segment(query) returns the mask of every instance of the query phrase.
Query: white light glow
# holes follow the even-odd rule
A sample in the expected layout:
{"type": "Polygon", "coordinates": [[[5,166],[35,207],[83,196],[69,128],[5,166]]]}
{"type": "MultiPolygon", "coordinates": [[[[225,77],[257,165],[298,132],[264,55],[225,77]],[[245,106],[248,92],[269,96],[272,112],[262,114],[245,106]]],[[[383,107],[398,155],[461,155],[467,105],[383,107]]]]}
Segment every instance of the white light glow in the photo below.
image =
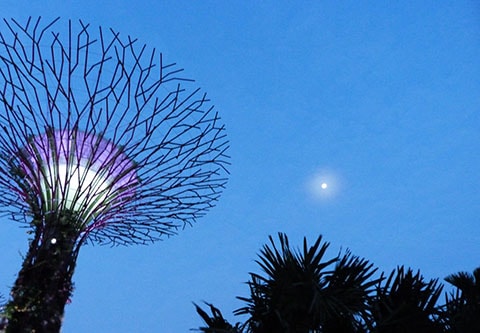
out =
{"type": "Polygon", "coordinates": [[[109,192],[109,182],[95,171],[84,167],[80,165],[76,165],[58,164],[58,166],[49,165],[51,166],[45,173],[42,185],[42,192],[45,198],[52,197],[53,191],[57,191],[55,197],[61,200],[58,204],[64,209],[75,211],[84,211],[87,205],[89,211],[93,211],[99,206],[103,204],[109,192]]]}
{"type": "Polygon", "coordinates": [[[330,170],[320,170],[310,177],[310,178],[307,182],[307,188],[308,192],[313,200],[318,201],[322,201],[329,200],[333,198],[337,197],[341,189],[341,182],[338,173],[330,170]]]}

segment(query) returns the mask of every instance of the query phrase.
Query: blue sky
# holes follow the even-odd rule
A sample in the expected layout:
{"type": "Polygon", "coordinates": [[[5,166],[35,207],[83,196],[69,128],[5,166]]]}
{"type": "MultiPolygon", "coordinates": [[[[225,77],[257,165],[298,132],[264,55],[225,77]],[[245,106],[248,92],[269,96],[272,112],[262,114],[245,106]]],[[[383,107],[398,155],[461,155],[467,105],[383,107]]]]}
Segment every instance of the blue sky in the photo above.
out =
{"type": "MultiPolygon", "coordinates": [[[[343,1],[91,1],[48,1],[2,0],[2,16],[22,19],[30,15],[48,18],[81,19],[95,26],[111,27],[163,52],[167,59],[178,63],[209,95],[226,124],[231,145],[231,177],[226,190],[216,207],[192,228],[188,227],[176,236],[150,246],[118,247],[85,246],[81,251],[74,280],[76,287],[71,304],[67,306],[63,332],[69,333],[92,332],[184,332],[201,324],[191,303],[205,300],[217,304],[233,322],[232,311],[242,305],[234,296],[247,296],[248,271],[258,271],[255,262],[256,254],[269,235],[283,230],[298,245],[304,235],[312,241],[321,233],[331,244],[332,257],[343,247],[371,260],[382,270],[389,271],[401,263],[422,271],[427,278],[444,277],[451,273],[480,266],[480,109],[480,5],[474,1],[343,1]],[[324,192],[313,185],[324,181],[330,185],[324,192]]],[[[7,295],[27,247],[27,234],[16,224],[3,217],[0,226],[0,251],[2,258],[0,292],[7,295]]]]}

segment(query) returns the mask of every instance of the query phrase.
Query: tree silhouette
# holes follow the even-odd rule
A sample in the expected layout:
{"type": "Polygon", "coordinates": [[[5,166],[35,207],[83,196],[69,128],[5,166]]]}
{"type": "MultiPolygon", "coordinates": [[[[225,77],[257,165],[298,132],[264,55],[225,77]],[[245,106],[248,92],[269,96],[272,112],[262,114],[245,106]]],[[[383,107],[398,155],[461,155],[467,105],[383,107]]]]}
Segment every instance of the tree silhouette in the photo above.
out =
{"type": "Polygon", "coordinates": [[[225,320],[219,309],[209,304],[211,315],[195,304],[197,312],[208,326],[199,328],[201,332],[258,333],[274,332],[291,333],[467,333],[480,333],[480,268],[476,269],[473,274],[462,272],[450,275],[445,280],[456,287],[455,291],[446,295],[446,302],[443,306],[438,303],[443,287],[437,279],[425,280],[418,270],[416,274],[412,269],[400,266],[387,275],[383,273],[378,277],[373,276],[377,270],[368,260],[352,255],[349,250],[330,259],[325,258],[329,243],[323,241],[321,236],[309,247],[304,237],[302,249],[292,249],[286,234],[280,233],[278,244],[270,235],[269,243],[263,246],[256,261],[264,273],[250,273],[250,297],[236,297],[247,304],[233,313],[237,315],[248,315],[246,322],[232,325],[225,320]]]}
{"type": "Polygon", "coordinates": [[[0,32],[0,97],[3,107],[0,117],[0,205],[2,210],[27,226],[30,235],[29,248],[11,293],[11,299],[6,308],[8,323],[7,332],[59,332],[65,305],[73,291],[72,279],[80,247],[87,243],[120,245],[147,244],[176,233],[178,228],[194,222],[213,206],[223,190],[227,178],[228,148],[224,127],[205,95],[181,74],[182,70],[173,63],[165,63],[162,55],[129,37],[124,38],[114,30],[93,29],[82,21],[59,26],[59,19],[44,24],[42,20],[29,18],[23,25],[15,20],[5,20],[0,32]]]}
{"type": "Polygon", "coordinates": [[[376,270],[368,261],[352,255],[349,251],[342,257],[338,256],[331,259],[323,259],[330,244],[322,241],[322,236],[319,236],[313,245],[309,247],[304,237],[302,250],[295,250],[290,247],[286,234],[279,233],[279,249],[270,235],[270,246],[265,244],[260,253],[257,262],[266,275],[251,273],[251,279],[248,283],[250,288],[250,297],[238,297],[248,305],[236,311],[236,314],[250,314],[247,324],[249,332],[261,333],[266,332],[310,332],[314,331],[331,332],[353,332],[361,328],[369,316],[365,308],[369,293],[378,281],[370,279],[376,270]]]}
{"type": "Polygon", "coordinates": [[[386,280],[378,285],[371,307],[374,319],[373,332],[384,333],[417,332],[423,332],[427,333],[442,332],[442,327],[437,319],[438,315],[438,310],[436,305],[442,290],[443,286],[438,284],[438,279],[434,279],[426,282],[420,272],[414,273],[410,268],[405,269],[402,265],[395,270],[393,270],[386,280]]]}
{"type": "Polygon", "coordinates": [[[476,268],[473,273],[463,272],[452,274],[446,277],[445,280],[457,289],[446,296],[446,302],[442,316],[448,332],[457,333],[480,333],[480,268],[476,268]]]}
{"type": "Polygon", "coordinates": [[[201,317],[207,326],[205,327],[200,327],[197,331],[208,333],[241,333],[243,330],[243,326],[238,323],[233,327],[227,320],[225,320],[220,310],[211,304],[207,303],[205,304],[209,306],[212,316],[208,315],[204,310],[194,303],[197,312],[201,317]]]}

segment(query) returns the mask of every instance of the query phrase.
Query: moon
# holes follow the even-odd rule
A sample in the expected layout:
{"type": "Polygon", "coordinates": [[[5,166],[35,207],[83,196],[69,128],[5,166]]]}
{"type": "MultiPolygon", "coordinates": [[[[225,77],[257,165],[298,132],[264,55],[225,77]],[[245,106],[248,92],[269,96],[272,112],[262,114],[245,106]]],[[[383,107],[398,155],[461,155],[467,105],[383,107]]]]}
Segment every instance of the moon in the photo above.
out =
{"type": "Polygon", "coordinates": [[[342,178],[339,172],[335,170],[327,169],[321,169],[309,176],[306,182],[308,192],[310,196],[314,201],[321,202],[330,202],[333,200],[337,199],[343,187],[343,183],[342,178]]]}

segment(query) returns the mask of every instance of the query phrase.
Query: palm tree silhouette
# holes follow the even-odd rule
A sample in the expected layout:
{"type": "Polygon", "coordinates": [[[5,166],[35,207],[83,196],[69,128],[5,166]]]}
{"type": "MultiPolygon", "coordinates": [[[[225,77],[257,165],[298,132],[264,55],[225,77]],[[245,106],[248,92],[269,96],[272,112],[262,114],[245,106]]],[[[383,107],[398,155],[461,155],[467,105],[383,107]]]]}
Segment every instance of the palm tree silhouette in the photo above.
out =
{"type": "Polygon", "coordinates": [[[466,272],[459,272],[448,276],[444,279],[457,289],[446,296],[446,302],[442,316],[447,332],[458,333],[476,333],[480,332],[480,267],[474,270],[473,274],[466,272]]]}
{"type": "Polygon", "coordinates": [[[330,243],[324,242],[321,234],[310,247],[304,237],[302,249],[292,249],[286,234],[279,233],[277,243],[271,235],[267,244],[262,247],[256,261],[263,273],[250,273],[249,287],[251,294],[247,297],[236,297],[247,304],[234,312],[235,315],[248,315],[246,322],[233,325],[226,321],[219,309],[208,303],[212,316],[195,304],[197,312],[208,326],[200,327],[199,331],[209,333],[396,333],[480,333],[480,266],[473,273],[461,272],[449,276],[444,279],[457,289],[446,296],[446,304],[438,305],[443,288],[437,279],[426,280],[421,274],[403,266],[399,266],[386,276],[383,272],[377,279],[374,275],[377,270],[368,260],[355,256],[348,250],[330,259],[325,257],[330,243]]]}
{"type": "Polygon", "coordinates": [[[209,303],[204,303],[209,306],[209,308],[212,315],[211,317],[204,310],[194,303],[197,312],[201,317],[207,326],[205,327],[200,327],[197,331],[208,333],[242,333],[244,325],[237,323],[234,327],[226,320],[224,318],[220,310],[211,304],[209,303]]]}
{"type": "Polygon", "coordinates": [[[420,272],[414,273],[410,268],[406,269],[402,265],[395,270],[394,269],[385,281],[378,284],[376,294],[373,298],[373,302],[370,306],[374,320],[369,324],[371,332],[384,333],[395,333],[418,332],[430,333],[443,332],[442,326],[438,319],[438,309],[436,305],[442,290],[443,286],[438,284],[438,279],[432,279],[426,283],[420,272]]]}
{"type": "Polygon", "coordinates": [[[279,248],[275,243],[273,237],[269,236],[270,244],[265,245],[260,252],[257,262],[265,274],[250,273],[252,279],[248,282],[250,289],[250,297],[238,297],[246,302],[246,306],[234,312],[239,315],[244,314],[251,315],[246,324],[247,332],[258,333],[274,332],[297,333],[320,332],[360,332],[369,318],[369,312],[365,311],[369,296],[374,286],[379,280],[370,280],[376,269],[366,260],[354,256],[348,251],[342,257],[337,256],[332,259],[323,259],[330,244],[322,240],[320,235],[312,246],[308,246],[306,238],[303,242],[303,247],[300,251],[292,249],[285,234],[279,233],[279,248]]]}

